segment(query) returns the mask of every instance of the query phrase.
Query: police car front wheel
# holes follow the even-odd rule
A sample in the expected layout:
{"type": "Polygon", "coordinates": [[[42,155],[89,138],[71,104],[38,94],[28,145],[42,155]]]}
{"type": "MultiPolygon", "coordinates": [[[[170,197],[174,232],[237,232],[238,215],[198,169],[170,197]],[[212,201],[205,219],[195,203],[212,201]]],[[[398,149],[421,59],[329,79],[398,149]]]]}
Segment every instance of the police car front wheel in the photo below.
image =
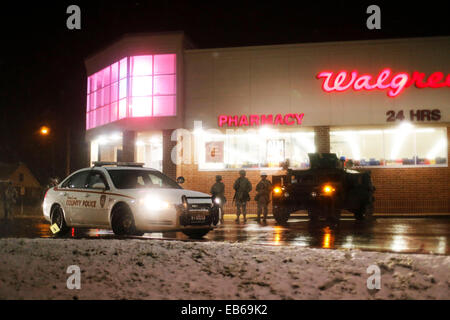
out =
{"type": "Polygon", "coordinates": [[[121,204],[113,208],[111,217],[111,221],[113,232],[117,235],[142,235],[136,228],[133,215],[129,207],[125,205],[121,204]]]}
{"type": "Polygon", "coordinates": [[[55,234],[58,236],[66,234],[69,230],[67,226],[62,208],[58,205],[56,205],[52,208],[51,215],[51,225],[56,224],[59,229],[59,231],[55,234]]]}

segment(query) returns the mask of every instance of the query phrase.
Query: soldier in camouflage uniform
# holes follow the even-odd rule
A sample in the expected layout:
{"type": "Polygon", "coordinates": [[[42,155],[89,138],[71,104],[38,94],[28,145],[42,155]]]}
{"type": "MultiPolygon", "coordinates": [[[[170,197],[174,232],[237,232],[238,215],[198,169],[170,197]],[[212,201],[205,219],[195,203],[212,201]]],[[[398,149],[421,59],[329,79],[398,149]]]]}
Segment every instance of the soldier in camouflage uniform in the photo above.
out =
{"type": "Polygon", "coordinates": [[[270,195],[272,191],[272,186],[271,182],[267,179],[267,173],[263,172],[261,174],[261,181],[257,184],[256,189],[257,194],[255,198],[257,202],[257,220],[259,223],[261,214],[263,211],[263,222],[266,222],[268,211],[268,205],[270,202],[270,195]]]}
{"type": "Polygon", "coordinates": [[[246,173],[243,169],[239,172],[240,176],[235,182],[233,188],[235,191],[234,199],[236,203],[237,211],[237,217],[235,221],[239,223],[239,219],[241,212],[241,207],[244,218],[244,224],[246,221],[246,213],[247,215],[246,206],[248,201],[250,201],[250,196],[249,194],[252,189],[252,186],[249,180],[245,177],[246,173]]]}
{"type": "Polygon", "coordinates": [[[222,176],[218,175],[216,177],[216,181],[211,188],[210,192],[214,198],[218,198],[220,201],[219,206],[221,210],[221,213],[220,220],[223,224],[223,219],[224,211],[223,207],[226,202],[226,198],[224,194],[225,192],[225,186],[223,182],[222,181],[222,176]]]}
{"type": "Polygon", "coordinates": [[[4,191],[4,204],[5,214],[4,219],[7,220],[9,219],[8,214],[12,217],[13,211],[12,213],[13,206],[16,202],[17,196],[17,192],[15,188],[13,186],[11,181],[9,181],[7,186],[4,191]]]}

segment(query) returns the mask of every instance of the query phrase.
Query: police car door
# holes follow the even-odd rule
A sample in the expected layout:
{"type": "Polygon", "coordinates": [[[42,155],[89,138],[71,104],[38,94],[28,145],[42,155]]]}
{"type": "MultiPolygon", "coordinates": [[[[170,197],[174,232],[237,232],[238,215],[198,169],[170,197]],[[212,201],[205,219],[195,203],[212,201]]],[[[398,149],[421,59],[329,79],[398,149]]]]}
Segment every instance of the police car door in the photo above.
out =
{"type": "Polygon", "coordinates": [[[101,171],[92,169],[88,177],[87,184],[86,192],[84,196],[86,208],[83,221],[84,220],[86,224],[94,226],[109,226],[108,211],[109,196],[105,192],[110,189],[106,179],[104,175],[101,171]]]}
{"type": "Polygon", "coordinates": [[[86,186],[87,178],[89,174],[89,170],[84,170],[86,171],[79,172],[73,175],[69,180],[67,185],[67,189],[64,190],[65,201],[66,205],[66,216],[71,225],[78,225],[83,224],[83,215],[82,217],[83,209],[83,196],[86,190],[86,186]]]}

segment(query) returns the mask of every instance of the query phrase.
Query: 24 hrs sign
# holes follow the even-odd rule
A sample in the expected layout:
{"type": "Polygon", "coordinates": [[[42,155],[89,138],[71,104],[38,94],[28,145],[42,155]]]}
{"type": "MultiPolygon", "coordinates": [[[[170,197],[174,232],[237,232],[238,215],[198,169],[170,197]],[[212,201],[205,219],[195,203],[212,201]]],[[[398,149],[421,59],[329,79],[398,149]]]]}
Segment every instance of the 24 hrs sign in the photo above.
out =
{"type": "Polygon", "coordinates": [[[439,121],[441,118],[441,113],[439,109],[432,109],[434,110],[426,109],[421,110],[409,110],[409,113],[405,114],[403,110],[398,111],[390,110],[386,112],[387,119],[385,120],[388,122],[392,122],[406,120],[407,116],[409,121],[439,121]]]}

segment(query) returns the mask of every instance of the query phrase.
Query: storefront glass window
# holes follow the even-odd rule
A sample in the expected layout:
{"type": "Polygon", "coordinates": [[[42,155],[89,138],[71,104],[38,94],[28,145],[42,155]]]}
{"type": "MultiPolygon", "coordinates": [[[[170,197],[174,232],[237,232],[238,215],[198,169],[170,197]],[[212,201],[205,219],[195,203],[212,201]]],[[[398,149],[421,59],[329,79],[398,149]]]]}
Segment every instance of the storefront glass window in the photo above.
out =
{"type": "Polygon", "coordinates": [[[136,145],[137,161],[145,164],[144,166],[156,169],[162,171],[162,157],[163,153],[162,144],[162,132],[142,132],[138,134],[136,145]]]}
{"type": "Polygon", "coordinates": [[[418,165],[447,165],[447,132],[446,128],[427,128],[425,129],[416,129],[416,153],[417,157],[416,161],[418,165]]]}
{"type": "Polygon", "coordinates": [[[87,86],[87,105],[86,128],[89,129],[128,117],[176,116],[176,54],[163,54],[161,55],[146,55],[126,57],[106,68],[88,77],[87,86]]]}
{"type": "Polygon", "coordinates": [[[199,168],[201,170],[218,170],[261,169],[280,169],[283,162],[289,160],[290,167],[302,169],[309,167],[309,159],[307,154],[315,151],[314,140],[314,133],[306,131],[279,131],[265,128],[258,130],[236,130],[232,132],[211,134],[207,131],[195,134],[195,139],[197,148],[199,168]]]}
{"type": "Polygon", "coordinates": [[[340,157],[345,157],[346,161],[355,166],[395,167],[402,166],[433,165],[447,165],[447,132],[445,127],[425,128],[414,127],[408,123],[395,128],[368,130],[335,130],[330,133],[331,152],[336,154],[340,157]]]}

